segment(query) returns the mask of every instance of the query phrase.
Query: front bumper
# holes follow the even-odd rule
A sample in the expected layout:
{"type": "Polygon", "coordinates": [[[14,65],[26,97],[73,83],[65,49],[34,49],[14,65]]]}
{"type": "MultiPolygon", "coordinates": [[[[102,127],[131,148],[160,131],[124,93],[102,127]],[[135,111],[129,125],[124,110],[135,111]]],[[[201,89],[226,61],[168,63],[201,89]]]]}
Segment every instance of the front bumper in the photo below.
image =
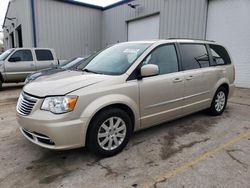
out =
{"type": "Polygon", "coordinates": [[[23,116],[17,113],[17,120],[20,126],[20,129],[23,135],[30,141],[42,147],[50,149],[59,150],[63,150],[77,148],[85,146],[85,137],[87,129],[86,123],[85,119],[71,120],[67,121],[64,119],[57,119],[56,121],[47,119],[41,119],[35,118],[31,116],[23,116]]]}

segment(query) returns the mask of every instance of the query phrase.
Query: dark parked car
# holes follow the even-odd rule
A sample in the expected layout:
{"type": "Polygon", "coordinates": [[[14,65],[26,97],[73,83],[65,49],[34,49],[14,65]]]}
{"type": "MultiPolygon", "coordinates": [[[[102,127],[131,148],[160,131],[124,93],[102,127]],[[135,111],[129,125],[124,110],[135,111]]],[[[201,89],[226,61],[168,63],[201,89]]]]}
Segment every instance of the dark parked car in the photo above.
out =
{"type": "Polygon", "coordinates": [[[67,70],[72,70],[77,69],[78,66],[84,64],[86,58],[82,57],[77,57],[79,58],[74,58],[63,63],[63,65],[59,65],[58,67],[46,69],[39,71],[33,73],[28,76],[25,81],[25,84],[29,83],[33,81],[42,76],[45,76],[60,72],[67,70]]]}

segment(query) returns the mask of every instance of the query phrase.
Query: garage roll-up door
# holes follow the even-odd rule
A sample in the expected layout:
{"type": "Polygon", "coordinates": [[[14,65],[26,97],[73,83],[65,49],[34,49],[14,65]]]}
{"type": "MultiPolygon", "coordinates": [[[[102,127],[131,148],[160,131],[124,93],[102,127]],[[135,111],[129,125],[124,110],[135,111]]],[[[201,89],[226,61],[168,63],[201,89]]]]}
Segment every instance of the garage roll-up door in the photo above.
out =
{"type": "Polygon", "coordinates": [[[159,15],[154,15],[156,16],[145,17],[147,18],[140,19],[133,21],[128,22],[128,41],[143,40],[158,39],[159,37],[159,15]]]}
{"type": "Polygon", "coordinates": [[[210,0],[209,3],[208,12],[207,35],[207,39],[215,40],[225,45],[229,51],[231,55],[235,65],[236,71],[236,86],[241,87],[246,87],[250,88],[250,26],[249,22],[250,16],[250,0],[210,0]]]}

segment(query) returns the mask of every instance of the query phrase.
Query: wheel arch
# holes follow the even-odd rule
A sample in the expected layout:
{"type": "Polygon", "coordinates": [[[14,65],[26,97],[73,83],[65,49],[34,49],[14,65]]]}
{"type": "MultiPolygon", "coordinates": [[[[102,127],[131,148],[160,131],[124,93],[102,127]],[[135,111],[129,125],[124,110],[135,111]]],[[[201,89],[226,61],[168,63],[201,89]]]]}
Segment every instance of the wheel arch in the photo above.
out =
{"type": "Polygon", "coordinates": [[[215,89],[212,100],[211,101],[210,108],[208,108],[208,111],[211,115],[216,116],[221,115],[226,107],[227,103],[227,99],[229,94],[230,85],[227,82],[223,82],[219,84],[218,85],[215,89]],[[225,101],[223,108],[218,110],[216,109],[218,106],[216,108],[216,102],[217,104],[216,100],[217,94],[220,90],[218,89],[222,88],[224,89],[226,93],[225,92],[226,97],[225,95],[225,101]]]}
{"type": "Polygon", "coordinates": [[[128,113],[129,117],[131,117],[132,125],[132,131],[138,130],[140,128],[139,113],[139,108],[135,101],[128,97],[123,95],[109,95],[100,98],[94,101],[87,106],[83,112],[81,116],[81,117],[86,118],[87,118],[85,132],[85,142],[87,142],[89,130],[90,130],[90,125],[94,118],[100,113],[104,110],[110,108],[118,108],[122,109],[126,112],[128,113]]]}
{"type": "Polygon", "coordinates": [[[229,94],[229,89],[230,89],[229,85],[230,87],[229,82],[230,81],[224,78],[220,80],[219,80],[215,86],[212,93],[211,94],[211,101],[210,105],[211,107],[214,98],[217,91],[220,87],[224,87],[227,91],[227,94],[229,94]]]}
{"type": "Polygon", "coordinates": [[[223,78],[219,80],[216,84],[213,91],[213,96],[214,96],[216,92],[220,87],[224,87],[227,91],[229,93],[230,86],[229,88],[230,84],[230,83],[228,79],[224,78],[223,78]]]}
{"type": "Polygon", "coordinates": [[[130,107],[124,104],[120,103],[114,103],[116,104],[111,104],[107,106],[104,107],[95,113],[89,122],[88,125],[86,133],[86,142],[87,142],[89,134],[90,126],[96,116],[98,116],[102,111],[112,108],[118,108],[124,110],[127,114],[128,112],[129,117],[131,118],[132,126],[132,131],[134,131],[135,123],[135,118],[134,113],[130,107]]]}
{"type": "Polygon", "coordinates": [[[227,95],[229,92],[229,84],[225,83],[221,84],[218,88],[223,87],[227,90],[227,95]]]}

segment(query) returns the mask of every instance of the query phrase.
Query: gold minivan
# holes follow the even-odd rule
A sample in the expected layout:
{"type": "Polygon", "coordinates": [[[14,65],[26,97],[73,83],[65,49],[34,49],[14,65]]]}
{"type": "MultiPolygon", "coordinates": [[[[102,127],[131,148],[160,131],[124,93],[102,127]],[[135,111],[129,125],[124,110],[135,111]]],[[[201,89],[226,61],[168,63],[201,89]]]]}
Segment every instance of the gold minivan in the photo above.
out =
{"type": "Polygon", "coordinates": [[[171,39],[169,40],[145,41],[120,43],[106,48],[87,59],[87,65],[76,70],[71,70],[54,74],[46,77],[42,77],[24,87],[23,91],[20,95],[17,106],[17,120],[20,125],[20,130],[27,139],[40,146],[51,149],[69,149],[87,146],[95,154],[108,157],[117,154],[126,146],[133,132],[172,120],[207,108],[212,115],[221,115],[227,104],[227,100],[232,94],[234,88],[235,70],[227,50],[222,46],[212,41],[181,39],[171,39]]]}

